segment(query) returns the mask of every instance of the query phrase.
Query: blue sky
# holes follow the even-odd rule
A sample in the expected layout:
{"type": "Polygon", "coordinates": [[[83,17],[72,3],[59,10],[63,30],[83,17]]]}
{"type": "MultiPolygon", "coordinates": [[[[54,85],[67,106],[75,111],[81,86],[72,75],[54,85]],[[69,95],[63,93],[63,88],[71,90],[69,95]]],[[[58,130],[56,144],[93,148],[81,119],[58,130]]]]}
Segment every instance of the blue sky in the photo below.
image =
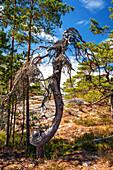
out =
{"type": "Polygon", "coordinates": [[[96,19],[100,24],[101,26],[105,26],[106,25],[110,26],[111,30],[113,29],[113,20],[112,22],[109,16],[111,14],[108,8],[111,6],[113,7],[113,4],[111,4],[111,0],[63,0],[63,3],[65,3],[74,7],[75,7],[75,9],[74,11],[69,13],[62,17],[63,25],[62,23],[62,28],[57,32],[56,37],[57,35],[60,40],[62,35],[63,31],[69,27],[73,27],[77,29],[83,38],[86,42],[93,41],[99,43],[103,40],[105,40],[108,36],[107,34],[103,35],[93,35],[88,28],[90,27],[91,21],[90,23],[90,18],[96,19]]]}
{"type": "MultiPolygon", "coordinates": [[[[108,8],[111,6],[113,7],[113,4],[111,4],[111,0],[63,0],[63,3],[65,3],[71,6],[75,7],[75,8],[74,12],[67,13],[66,15],[62,17],[62,19],[63,23],[61,28],[59,29],[57,29],[56,38],[55,40],[62,39],[62,34],[64,30],[70,27],[73,27],[77,29],[81,35],[84,41],[88,42],[91,41],[95,41],[96,43],[100,43],[100,42],[105,40],[108,38],[108,34],[100,35],[92,35],[94,34],[90,32],[89,28],[91,24],[90,19],[91,18],[92,18],[98,21],[102,27],[106,25],[110,26],[110,30],[113,30],[113,22],[110,18],[109,15],[111,14],[108,8]]],[[[50,65],[42,65],[40,68],[46,78],[48,75],[52,74],[52,66],[50,65]]],[[[69,56],[70,59],[73,67],[76,71],[72,71],[72,76],[76,74],[77,68],[78,68],[78,64],[74,58],[75,57],[69,56]]],[[[63,83],[68,77],[68,75],[65,71],[65,74],[62,73],[61,80],[61,87],[63,83]]]]}
{"type": "MultiPolygon", "coordinates": [[[[108,8],[111,6],[113,7],[113,4],[111,4],[111,0],[63,0],[63,3],[65,3],[68,5],[75,7],[75,10],[72,12],[68,13],[67,12],[65,16],[62,16],[61,20],[63,21],[62,27],[55,30],[57,31],[55,36],[54,39],[56,41],[62,39],[62,34],[67,28],[72,27],[76,28],[79,32],[85,42],[87,42],[91,41],[91,42],[95,41],[97,43],[101,43],[99,42],[104,41],[108,38],[108,34],[100,35],[94,35],[90,32],[89,28],[91,23],[90,20],[90,18],[96,19],[100,24],[102,27],[106,25],[110,26],[110,30],[113,30],[113,22],[110,18],[109,15],[111,14],[108,8]]],[[[53,71],[52,72],[52,67],[51,63],[48,65],[47,66],[44,62],[44,66],[43,63],[40,67],[41,70],[44,75],[45,78],[51,75],[53,71]]],[[[72,75],[75,75],[78,67],[78,64],[73,56],[69,56],[70,59],[73,67],[76,71],[74,72],[73,70],[72,75]]],[[[42,34],[40,36],[47,39],[51,39],[52,38],[51,35],[46,35],[42,30],[42,34]]],[[[68,77],[69,76],[65,73],[66,74],[62,74],[62,80],[61,85],[68,77]]],[[[36,45],[32,45],[32,49],[34,49],[41,44],[34,44],[36,45]]],[[[27,49],[27,46],[26,47],[27,49]]]]}
{"type": "MultiPolygon", "coordinates": [[[[112,22],[109,16],[111,14],[108,8],[111,6],[113,7],[113,4],[111,4],[111,0],[63,0],[63,3],[65,3],[68,5],[75,7],[75,10],[72,12],[68,13],[67,12],[65,16],[62,16],[61,20],[63,21],[62,27],[57,29],[56,30],[56,36],[54,37],[55,41],[59,39],[59,40],[62,39],[62,34],[67,28],[72,27],[76,28],[78,30],[84,41],[88,42],[91,41],[95,41],[96,43],[100,43],[100,42],[105,40],[108,38],[108,34],[100,35],[93,35],[88,28],[90,27],[91,21],[90,23],[90,18],[96,19],[100,24],[102,27],[106,25],[110,26],[110,30],[113,30],[113,20],[112,22]]],[[[42,65],[41,68],[42,71],[45,76],[46,77],[47,77],[52,74],[52,66],[50,65],[42,65]]],[[[78,66],[78,64],[74,59],[74,58],[70,56],[71,61],[75,70],[77,70],[78,66]]],[[[53,38],[49,35],[46,35],[42,30],[42,32],[41,36],[44,38],[50,39],[53,38]]],[[[65,81],[68,76],[63,74],[62,78],[62,82],[65,81]]],[[[32,46],[33,49],[37,48],[36,44],[32,46]]],[[[76,73],[77,72],[73,72],[72,75],[75,75],[76,73]]]]}

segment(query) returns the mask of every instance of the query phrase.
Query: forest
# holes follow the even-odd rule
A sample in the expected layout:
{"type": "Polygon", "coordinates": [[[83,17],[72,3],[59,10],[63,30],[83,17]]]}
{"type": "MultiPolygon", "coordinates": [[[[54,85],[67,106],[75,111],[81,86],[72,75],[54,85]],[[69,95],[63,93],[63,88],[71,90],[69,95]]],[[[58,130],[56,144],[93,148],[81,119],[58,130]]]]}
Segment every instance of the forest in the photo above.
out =
{"type": "MultiPolygon", "coordinates": [[[[54,0],[2,0],[0,3],[0,169],[42,169],[46,170],[57,169],[61,170],[76,169],[113,169],[113,80],[113,31],[110,26],[106,26],[102,27],[97,20],[90,18],[90,25],[89,30],[92,34],[97,36],[106,34],[108,36],[107,40],[97,43],[93,41],[86,42],[80,33],[76,28],[70,26],[62,32],[62,38],[55,42],[56,28],[61,28],[62,24],[62,17],[68,13],[72,13],[75,9],[75,7],[68,5],[61,0],[56,1],[54,0]],[[43,64],[51,65],[53,72],[46,79],[39,67],[43,64]],[[66,72],[69,76],[61,88],[62,72],[66,72]],[[78,68],[74,68],[70,59],[70,55],[77,62],[78,68]],[[42,36],[43,32],[48,37],[53,37],[53,39],[49,38],[46,39],[42,36]],[[72,77],[71,72],[76,70],[76,74],[72,77]]],[[[113,20],[113,15],[112,0],[109,8],[110,14],[110,19],[113,20]]]]}

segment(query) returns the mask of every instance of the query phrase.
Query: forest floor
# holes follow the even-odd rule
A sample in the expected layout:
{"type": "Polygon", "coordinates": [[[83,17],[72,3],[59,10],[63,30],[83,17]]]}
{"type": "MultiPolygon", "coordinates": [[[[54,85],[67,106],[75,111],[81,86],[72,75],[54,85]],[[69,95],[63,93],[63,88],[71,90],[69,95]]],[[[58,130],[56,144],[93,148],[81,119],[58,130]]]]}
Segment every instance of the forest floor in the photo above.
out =
{"type": "MultiPolygon", "coordinates": [[[[8,149],[4,148],[0,153],[0,168],[4,170],[16,169],[47,170],[82,170],[80,169],[87,170],[113,170],[113,136],[108,139],[103,139],[102,141],[100,138],[108,137],[113,135],[113,121],[110,114],[110,108],[107,106],[87,106],[80,103],[77,105],[75,104],[75,100],[71,100],[70,102],[64,101],[64,111],[61,123],[55,135],[52,139],[47,146],[47,155],[44,160],[38,160],[33,156],[27,157],[24,151],[20,151],[16,149],[8,149]],[[92,142],[95,139],[99,139],[101,140],[92,142]]],[[[54,107],[51,111],[50,118],[46,120],[42,120],[44,125],[50,124],[54,117],[53,115],[54,107]]],[[[35,102],[31,102],[31,107],[34,107],[38,104],[35,102]]],[[[53,102],[49,103],[52,107],[53,102]]]]}

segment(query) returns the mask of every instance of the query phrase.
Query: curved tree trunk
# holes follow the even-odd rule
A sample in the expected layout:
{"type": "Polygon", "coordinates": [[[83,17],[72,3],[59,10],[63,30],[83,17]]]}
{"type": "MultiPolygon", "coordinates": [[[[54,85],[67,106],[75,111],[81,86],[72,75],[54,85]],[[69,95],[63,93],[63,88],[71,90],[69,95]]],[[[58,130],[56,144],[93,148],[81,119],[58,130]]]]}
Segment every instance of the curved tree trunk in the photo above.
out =
{"type": "Polygon", "coordinates": [[[45,144],[53,137],[56,132],[58,128],[62,117],[63,111],[63,103],[62,96],[60,90],[60,86],[61,70],[61,66],[55,65],[55,64],[54,62],[53,69],[53,73],[55,73],[55,75],[53,79],[53,94],[55,102],[56,110],[55,117],[53,121],[51,126],[44,132],[39,130],[35,131],[32,132],[30,136],[30,143],[35,146],[36,146],[36,157],[38,158],[42,158],[44,157],[45,149],[45,144]]]}

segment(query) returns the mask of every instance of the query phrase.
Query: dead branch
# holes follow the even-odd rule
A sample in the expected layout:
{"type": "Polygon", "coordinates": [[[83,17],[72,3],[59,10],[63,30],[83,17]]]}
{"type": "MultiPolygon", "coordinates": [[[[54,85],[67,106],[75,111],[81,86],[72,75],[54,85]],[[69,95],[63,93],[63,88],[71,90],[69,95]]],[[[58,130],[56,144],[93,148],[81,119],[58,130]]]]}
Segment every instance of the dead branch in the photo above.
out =
{"type": "Polygon", "coordinates": [[[81,143],[74,145],[74,147],[77,147],[83,144],[95,142],[103,141],[108,139],[113,138],[113,135],[110,136],[102,138],[95,139],[93,140],[85,141],[81,143]]]}
{"type": "Polygon", "coordinates": [[[112,94],[113,96],[113,93],[111,93],[98,100],[90,104],[92,105],[96,104],[101,101],[111,96],[112,94]]]}

